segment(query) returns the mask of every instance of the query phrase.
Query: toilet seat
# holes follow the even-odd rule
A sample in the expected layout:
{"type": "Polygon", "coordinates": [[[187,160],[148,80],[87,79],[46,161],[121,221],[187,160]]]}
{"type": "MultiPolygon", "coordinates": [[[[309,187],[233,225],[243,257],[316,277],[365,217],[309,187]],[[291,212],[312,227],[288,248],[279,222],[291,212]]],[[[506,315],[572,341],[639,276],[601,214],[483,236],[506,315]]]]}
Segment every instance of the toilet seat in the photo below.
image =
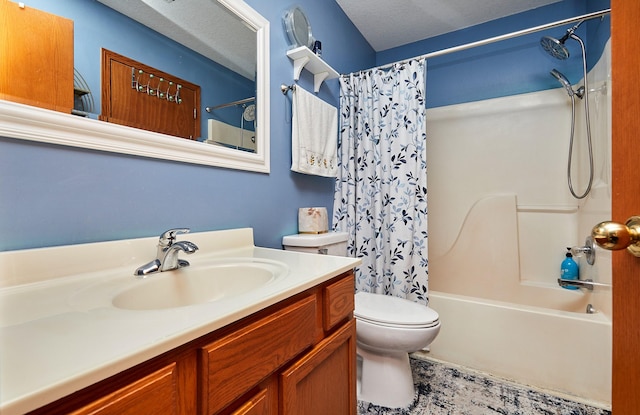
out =
{"type": "Polygon", "coordinates": [[[439,316],[436,311],[428,307],[413,302],[409,300],[391,296],[362,292],[358,292],[355,296],[355,308],[354,315],[357,319],[382,326],[415,329],[429,328],[439,325],[439,316]]]}

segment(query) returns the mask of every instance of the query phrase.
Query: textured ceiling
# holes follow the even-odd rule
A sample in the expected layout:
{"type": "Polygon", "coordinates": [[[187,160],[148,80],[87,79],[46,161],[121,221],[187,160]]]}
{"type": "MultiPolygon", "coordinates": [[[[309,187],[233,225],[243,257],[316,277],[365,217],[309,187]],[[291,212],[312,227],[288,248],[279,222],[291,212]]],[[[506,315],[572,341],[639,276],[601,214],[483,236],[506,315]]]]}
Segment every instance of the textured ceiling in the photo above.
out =
{"type": "Polygon", "coordinates": [[[380,51],[432,37],[536,8],[560,1],[561,0],[366,0],[335,0],[375,50],[380,51]]]}
{"type": "MultiPolygon", "coordinates": [[[[335,0],[375,50],[380,51],[446,33],[557,2],[562,0],[335,0]]],[[[255,33],[215,1],[208,0],[97,0],[118,11],[250,79],[254,79],[256,67],[256,52],[255,33]]],[[[271,22],[274,27],[280,22],[271,22]]]]}
{"type": "Polygon", "coordinates": [[[256,34],[237,17],[215,1],[207,0],[177,0],[173,1],[163,0],[97,0],[109,7],[129,17],[182,44],[232,70],[250,79],[255,79],[257,49],[256,48],[256,34]]]}

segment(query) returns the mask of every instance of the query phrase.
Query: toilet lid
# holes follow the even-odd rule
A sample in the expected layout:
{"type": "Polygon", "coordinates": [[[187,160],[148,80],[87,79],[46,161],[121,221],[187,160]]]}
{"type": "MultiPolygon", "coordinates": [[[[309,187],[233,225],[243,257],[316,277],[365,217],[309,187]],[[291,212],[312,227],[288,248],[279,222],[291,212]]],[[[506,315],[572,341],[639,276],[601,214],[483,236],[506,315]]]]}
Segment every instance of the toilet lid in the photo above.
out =
{"type": "Polygon", "coordinates": [[[439,322],[439,316],[436,311],[426,306],[404,299],[391,296],[362,292],[358,292],[355,296],[355,309],[354,314],[356,318],[386,325],[421,328],[436,326],[439,322]]]}

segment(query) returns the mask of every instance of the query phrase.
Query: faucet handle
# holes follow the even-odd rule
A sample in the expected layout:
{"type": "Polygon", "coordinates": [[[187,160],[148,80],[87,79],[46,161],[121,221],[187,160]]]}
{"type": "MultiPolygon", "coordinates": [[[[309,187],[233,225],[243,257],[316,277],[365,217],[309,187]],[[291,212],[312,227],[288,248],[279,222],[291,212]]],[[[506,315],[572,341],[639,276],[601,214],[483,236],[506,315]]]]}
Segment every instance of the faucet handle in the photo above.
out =
{"type": "Polygon", "coordinates": [[[171,229],[164,232],[160,235],[159,240],[159,246],[166,247],[171,246],[174,242],[178,234],[182,234],[191,232],[189,228],[177,228],[175,229],[171,229]]]}

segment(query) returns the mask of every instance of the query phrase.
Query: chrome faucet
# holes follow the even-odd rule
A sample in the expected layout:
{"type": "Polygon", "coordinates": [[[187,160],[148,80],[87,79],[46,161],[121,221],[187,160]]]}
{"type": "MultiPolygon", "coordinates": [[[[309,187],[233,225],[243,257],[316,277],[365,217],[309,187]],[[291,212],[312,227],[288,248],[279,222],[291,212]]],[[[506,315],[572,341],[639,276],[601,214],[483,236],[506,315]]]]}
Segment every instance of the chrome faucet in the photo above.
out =
{"type": "Polygon", "coordinates": [[[199,249],[194,243],[187,241],[175,241],[178,234],[188,233],[191,230],[187,228],[180,228],[178,229],[170,229],[161,234],[158,244],[156,258],[148,263],[136,269],[134,275],[140,278],[144,278],[148,275],[157,272],[167,271],[189,266],[189,261],[177,258],[180,251],[191,254],[199,249]]]}

